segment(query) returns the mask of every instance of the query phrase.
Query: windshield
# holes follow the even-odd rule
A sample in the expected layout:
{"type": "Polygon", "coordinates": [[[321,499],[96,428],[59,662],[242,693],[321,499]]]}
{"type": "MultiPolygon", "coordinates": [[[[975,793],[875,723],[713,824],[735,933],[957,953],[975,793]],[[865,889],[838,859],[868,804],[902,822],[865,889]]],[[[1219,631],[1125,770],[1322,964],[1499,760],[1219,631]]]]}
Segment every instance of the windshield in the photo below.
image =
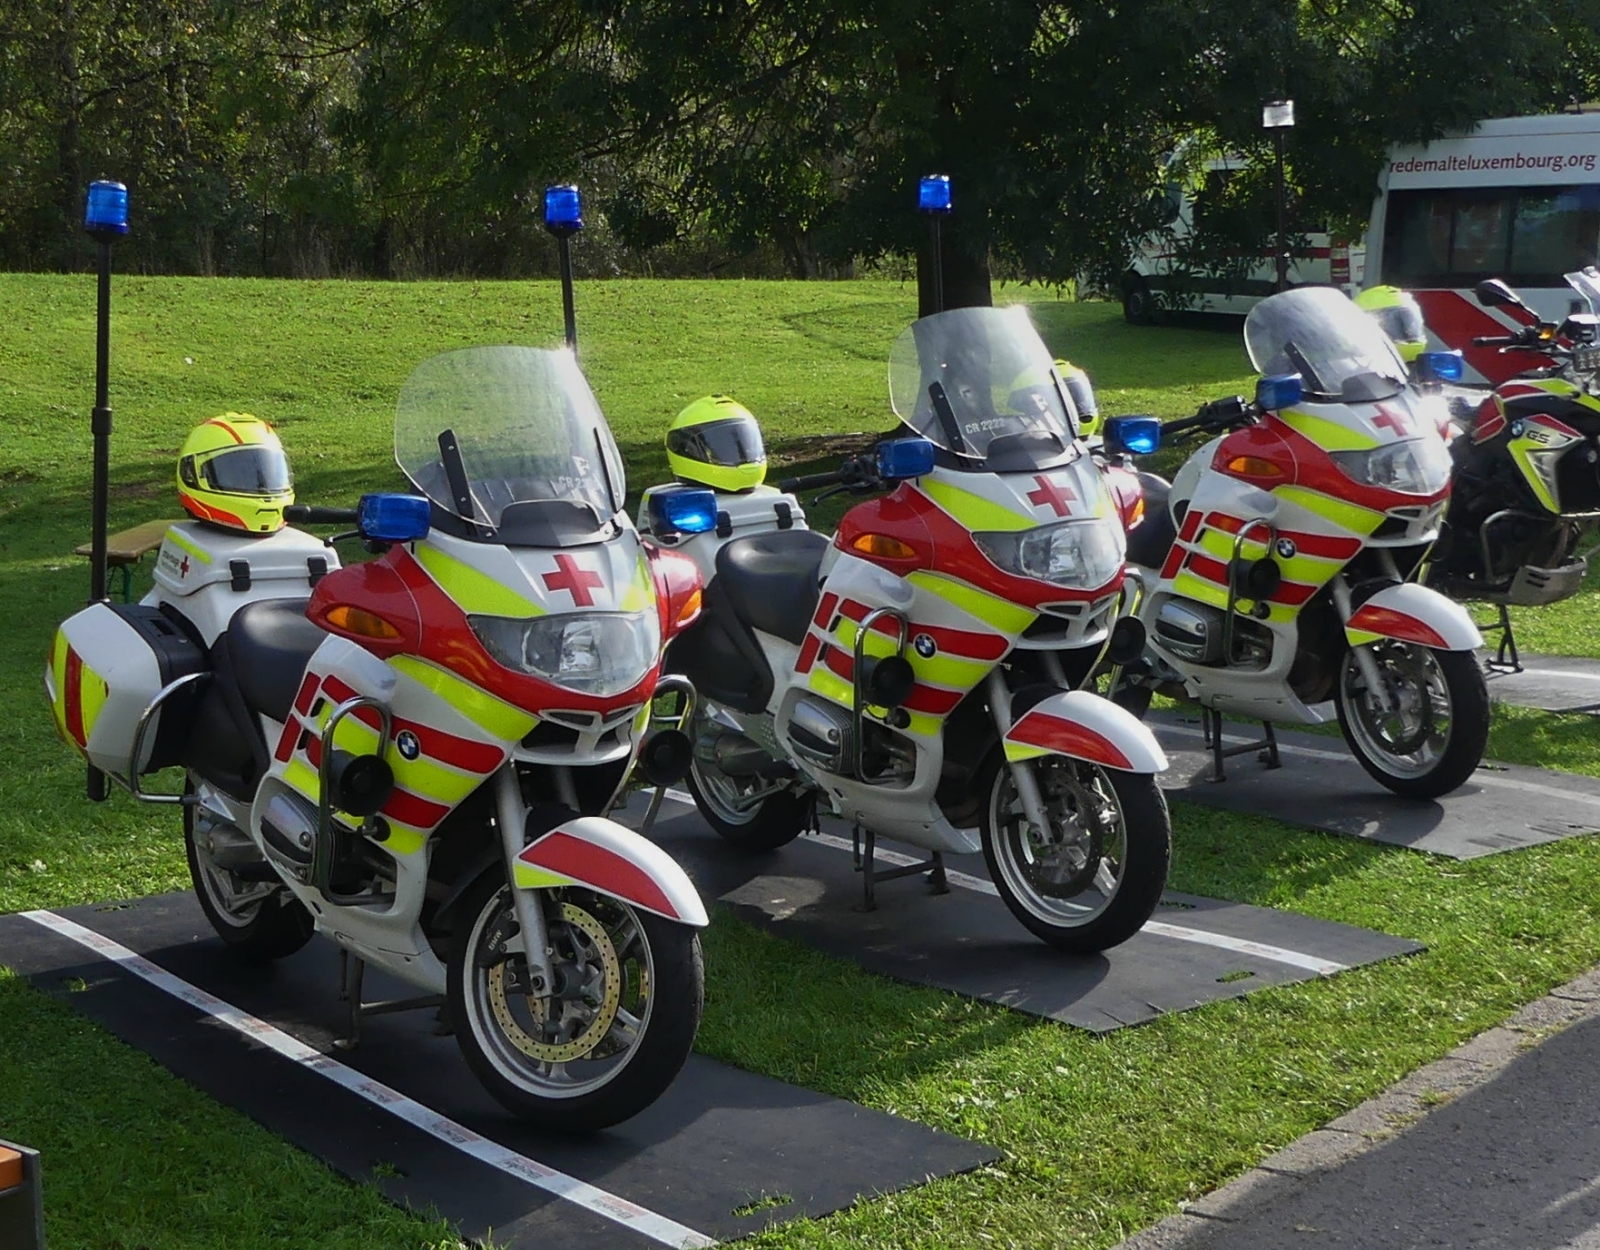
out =
{"type": "Polygon", "coordinates": [[[1053,360],[1021,305],[1002,309],[979,307],[955,309],[918,320],[901,333],[892,349],[889,367],[890,398],[894,411],[912,431],[948,451],[980,461],[1005,447],[1033,446],[1049,455],[1060,455],[1072,446],[1077,416],[1053,366],[1053,360]]]}
{"type": "Polygon", "coordinates": [[[415,487],[443,510],[474,523],[497,528],[511,505],[556,501],[588,508],[598,526],[621,509],[625,487],[621,457],[595,399],[571,351],[502,346],[453,351],[425,360],[408,378],[401,391],[395,419],[395,459],[415,487]]]}
{"type": "Polygon", "coordinates": [[[1600,315],[1600,269],[1590,265],[1584,270],[1564,275],[1566,281],[1583,296],[1588,304],[1590,313],[1600,315]]]}
{"type": "Polygon", "coordinates": [[[1378,323],[1338,290],[1325,287],[1307,287],[1278,293],[1259,302],[1250,312],[1244,326],[1245,344],[1253,367],[1264,375],[1299,373],[1307,397],[1314,401],[1354,403],[1379,401],[1399,393],[1406,381],[1406,368],[1393,345],[1378,323]]]}

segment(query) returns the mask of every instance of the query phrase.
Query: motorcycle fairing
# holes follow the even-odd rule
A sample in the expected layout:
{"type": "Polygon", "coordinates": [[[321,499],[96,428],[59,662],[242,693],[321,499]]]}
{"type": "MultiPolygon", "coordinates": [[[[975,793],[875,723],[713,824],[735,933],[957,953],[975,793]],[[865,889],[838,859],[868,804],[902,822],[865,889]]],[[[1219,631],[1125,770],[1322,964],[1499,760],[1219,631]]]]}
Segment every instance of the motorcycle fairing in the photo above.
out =
{"type": "Polygon", "coordinates": [[[1082,759],[1116,770],[1149,773],[1163,771],[1169,762],[1151,730],[1124,708],[1083,690],[1054,694],[1036,704],[1012,726],[1005,737],[1005,759],[1014,763],[1054,753],[1082,759]]]}
{"type": "Polygon", "coordinates": [[[1415,643],[1432,648],[1455,651],[1470,651],[1483,645],[1482,636],[1465,609],[1438,592],[1413,583],[1386,586],[1363,603],[1352,615],[1345,628],[1346,637],[1354,647],[1386,638],[1415,643]]]}
{"type": "Polygon", "coordinates": [[[574,885],[587,887],[673,921],[704,928],[710,921],[702,901],[686,873],[665,851],[635,832],[603,817],[585,816],[571,819],[538,837],[518,855],[514,867],[514,883],[518,888],[536,889],[574,885]]]}
{"type": "Polygon", "coordinates": [[[1550,513],[1558,515],[1563,511],[1558,478],[1558,462],[1575,444],[1585,440],[1582,433],[1551,415],[1538,414],[1525,417],[1514,417],[1511,422],[1507,450],[1541,506],[1550,513]]]}

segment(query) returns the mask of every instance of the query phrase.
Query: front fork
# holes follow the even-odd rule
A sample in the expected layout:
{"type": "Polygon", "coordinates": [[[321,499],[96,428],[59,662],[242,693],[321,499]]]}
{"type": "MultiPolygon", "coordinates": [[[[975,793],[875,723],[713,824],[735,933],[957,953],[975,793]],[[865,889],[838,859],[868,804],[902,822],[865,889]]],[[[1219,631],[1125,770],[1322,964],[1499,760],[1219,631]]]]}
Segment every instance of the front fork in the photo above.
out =
{"type": "MultiPolygon", "coordinates": [[[[1380,709],[1385,714],[1392,714],[1397,708],[1388,684],[1383,679],[1375,658],[1367,645],[1352,647],[1352,652],[1372,697],[1377,701],[1380,709]]],[[[1330,589],[1342,626],[1348,624],[1354,613],[1350,589],[1342,572],[1335,575],[1330,584],[1330,589]]],[[[1394,568],[1390,555],[1390,570],[1394,568]]]]}
{"type": "MultiPolygon", "coordinates": [[[[546,996],[553,983],[553,962],[543,910],[533,891],[516,886],[515,864],[523,848],[528,815],[521,792],[514,763],[508,760],[501,766],[494,779],[497,823],[499,827],[506,879],[512,895],[512,904],[523,937],[524,953],[532,994],[546,996]]],[[[566,774],[567,784],[571,786],[570,774],[566,774]]]]}
{"type": "MultiPolygon", "coordinates": [[[[1035,829],[1042,835],[1047,833],[1050,827],[1034,771],[1028,761],[1008,761],[1007,766],[1010,771],[1026,816],[1035,829]]],[[[1006,684],[1001,666],[997,666],[988,674],[986,691],[992,715],[1002,744],[1013,724],[1010,708],[1012,694],[1006,684]]]]}

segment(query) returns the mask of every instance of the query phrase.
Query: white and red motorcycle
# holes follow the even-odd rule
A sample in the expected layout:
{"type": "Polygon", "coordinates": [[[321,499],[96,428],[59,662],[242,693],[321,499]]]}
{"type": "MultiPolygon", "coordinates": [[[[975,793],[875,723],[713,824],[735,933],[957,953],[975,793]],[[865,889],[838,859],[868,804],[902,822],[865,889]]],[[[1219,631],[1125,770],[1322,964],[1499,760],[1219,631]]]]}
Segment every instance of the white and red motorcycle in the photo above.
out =
{"type": "Polygon", "coordinates": [[[189,862],[200,905],[223,942],[247,959],[286,957],[322,930],[356,960],[347,987],[352,1041],[362,1018],[360,968],[370,963],[426,992],[410,1006],[440,1005],[472,1070],[506,1107],[550,1127],[584,1131],[618,1122],[653,1102],[686,1062],[701,1016],[703,903],[678,864],[647,840],[603,816],[641,753],[664,643],[698,611],[699,578],[689,560],[644,545],[623,512],[622,458],[571,352],[502,347],[451,352],[422,363],[404,385],[395,421],[395,458],[421,496],[366,495],[357,510],[286,509],[287,519],[348,524],[381,555],[342,569],[321,541],[293,528],[258,537],[196,521],[173,525],[159,555],[156,587],[142,605],[94,604],[64,622],[45,679],[61,735],[140,798],[181,803],[189,862]],[[144,794],[139,778],[168,765],[187,771],[183,797],[144,794]]]}
{"type": "MultiPolygon", "coordinates": [[[[780,846],[808,828],[818,805],[854,823],[869,906],[876,880],[925,870],[943,887],[943,853],[984,852],[998,892],[1019,921],[1042,940],[1068,951],[1101,951],[1133,936],[1157,906],[1168,869],[1171,826],[1155,775],[1167,762],[1150,731],[1124,710],[1084,688],[1107,646],[1123,579],[1123,530],[1101,476],[1078,436],[1072,401],[1024,309],[964,308],[921,319],[900,336],[890,362],[891,402],[914,439],[894,440],[832,472],[783,484],[789,490],[829,486],[892,491],[851,508],[833,539],[805,528],[796,499],[776,493],[718,494],[718,518],[705,517],[695,537],[652,523],[657,537],[694,557],[708,578],[702,618],[672,643],[666,663],[692,681],[700,697],[689,783],[701,815],[729,842],[756,850],[780,846]],[[873,845],[881,835],[931,851],[923,865],[882,873],[873,868],[873,845]],[[739,535],[739,519],[760,514],[762,532],[739,535]]],[[[649,494],[652,509],[676,493],[660,486],[649,494]]]]}
{"type": "MultiPolygon", "coordinates": [[[[1112,673],[1112,697],[1142,714],[1153,690],[1194,701],[1204,709],[1218,780],[1225,755],[1261,748],[1277,764],[1272,722],[1321,724],[1329,699],[1355,757],[1372,777],[1396,794],[1432,798],[1459,787],[1481,761],[1490,722],[1485,681],[1472,652],[1483,640],[1463,608],[1417,582],[1425,558],[1440,529],[1450,489],[1451,459],[1436,422],[1416,409],[1405,366],[1378,326],[1342,294],[1329,288],[1304,288],[1274,295],[1255,305],[1244,326],[1246,349],[1261,378],[1254,403],[1237,397],[1205,405],[1195,416],[1161,426],[1161,437],[1198,433],[1213,437],[1190,456],[1167,491],[1160,480],[1140,473],[1146,494],[1144,520],[1130,532],[1128,552],[1139,594],[1128,606],[1146,626],[1146,656],[1112,673]],[[1263,742],[1223,751],[1221,713],[1260,719],[1268,731],[1263,742]]],[[[1117,441],[1118,418],[1108,422],[1107,444],[1117,441]]],[[[1153,451],[1154,438],[1119,450],[1153,451]]]]}

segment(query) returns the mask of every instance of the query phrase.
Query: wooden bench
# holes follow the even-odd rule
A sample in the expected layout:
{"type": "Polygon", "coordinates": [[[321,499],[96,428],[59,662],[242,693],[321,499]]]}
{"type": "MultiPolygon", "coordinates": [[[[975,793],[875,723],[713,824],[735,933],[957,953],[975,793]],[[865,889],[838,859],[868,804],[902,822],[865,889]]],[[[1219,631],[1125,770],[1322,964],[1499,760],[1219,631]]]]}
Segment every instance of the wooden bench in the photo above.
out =
{"type": "Polygon", "coordinates": [[[0,1141],[0,1245],[9,1250],[44,1250],[44,1237],[42,1194],[37,1151],[0,1141]]]}
{"type": "MultiPolygon", "coordinates": [[[[148,553],[159,548],[169,527],[177,522],[171,520],[152,520],[108,536],[106,552],[108,583],[113,577],[120,576],[122,597],[125,603],[131,599],[132,568],[148,553]]],[[[74,549],[74,555],[92,556],[92,543],[84,543],[74,549]]]]}

